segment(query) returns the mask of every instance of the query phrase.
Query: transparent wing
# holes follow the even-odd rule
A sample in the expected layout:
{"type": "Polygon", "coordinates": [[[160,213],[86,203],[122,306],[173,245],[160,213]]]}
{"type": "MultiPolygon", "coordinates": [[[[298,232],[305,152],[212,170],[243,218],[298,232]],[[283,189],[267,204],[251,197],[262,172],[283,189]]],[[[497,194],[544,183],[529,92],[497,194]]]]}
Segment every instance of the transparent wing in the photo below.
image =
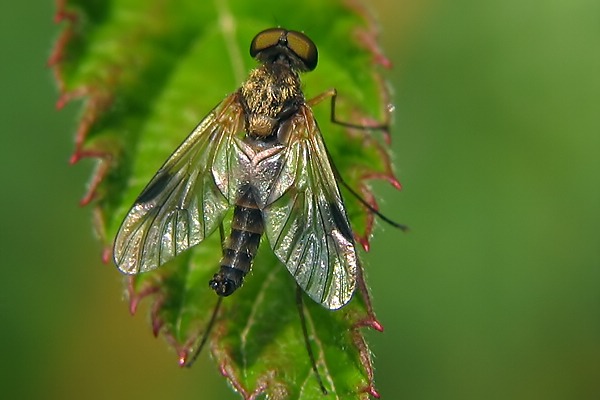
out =
{"type": "Polygon", "coordinates": [[[125,218],[116,237],[113,250],[114,262],[123,273],[132,274],[151,270],[165,263],[180,253],[201,242],[216,228],[231,205],[221,188],[226,184],[217,185],[215,181],[228,182],[229,166],[214,165],[220,163],[227,162],[227,158],[216,154],[227,154],[232,138],[242,128],[243,112],[236,93],[232,94],[216,107],[194,130],[159,170],[139,196],[125,218]],[[220,171],[219,176],[215,176],[215,170],[220,171]]]}
{"type": "Polygon", "coordinates": [[[302,107],[289,125],[289,135],[288,144],[283,152],[281,167],[276,181],[272,183],[274,190],[263,211],[266,233],[274,253],[286,266],[297,282],[310,297],[330,309],[338,309],[350,300],[355,289],[358,261],[353,236],[342,200],[321,135],[311,110],[307,107],[302,107]]]}

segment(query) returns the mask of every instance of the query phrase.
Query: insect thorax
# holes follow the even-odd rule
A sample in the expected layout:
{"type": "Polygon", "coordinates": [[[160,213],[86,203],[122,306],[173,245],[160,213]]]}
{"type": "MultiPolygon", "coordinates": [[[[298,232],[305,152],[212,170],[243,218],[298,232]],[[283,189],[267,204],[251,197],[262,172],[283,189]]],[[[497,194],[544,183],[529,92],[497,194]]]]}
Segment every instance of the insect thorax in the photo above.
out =
{"type": "Polygon", "coordinates": [[[284,63],[267,63],[251,71],[249,77],[240,88],[240,95],[245,106],[246,116],[246,131],[251,136],[266,137],[275,133],[279,123],[293,115],[304,101],[304,96],[301,90],[301,83],[297,72],[284,63]]]}

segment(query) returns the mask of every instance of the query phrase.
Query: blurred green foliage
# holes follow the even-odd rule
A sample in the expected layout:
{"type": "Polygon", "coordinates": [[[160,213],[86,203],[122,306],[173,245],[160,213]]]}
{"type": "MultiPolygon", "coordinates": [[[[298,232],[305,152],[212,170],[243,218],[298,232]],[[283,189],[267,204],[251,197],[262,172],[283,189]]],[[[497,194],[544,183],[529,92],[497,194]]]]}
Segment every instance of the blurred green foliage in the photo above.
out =
{"type": "MultiPolygon", "coordinates": [[[[395,87],[396,125],[393,133],[397,172],[405,190],[400,194],[383,184],[377,186],[385,213],[410,225],[413,230],[406,236],[380,224],[366,262],[378,314],[387,331],[369,336],[376,358],[377,387],[386,399],[593,399],[600,393],[600,290],[600,184],[600,124],[597,111],[600,100],[599,3],[589,0],[516,2],[385,2],[373,2],[382,22],[384,47],[396,66],[390,77],[395,87]]],[[[0,10],[1,72],[3,95],[0,99],[2,181],[0,243],[3,276],[1,291],[2,394],[7,398],[206,398],[234,398],[206,358],[190,370],[179,370],[171,353],[148,333],[145,318],[131,318],[119,296],[122,279],[112,266],[99,263],[100,248],[90,230],[91,210],[76,207],[93,165],[86,160],[74,167],[67,166],[78,107],[72,104],[58,114],[54,109],[56,94],[49,71],[43,69],[57,28],[52,23],[52,4],[3,3],[0,10]]]]}

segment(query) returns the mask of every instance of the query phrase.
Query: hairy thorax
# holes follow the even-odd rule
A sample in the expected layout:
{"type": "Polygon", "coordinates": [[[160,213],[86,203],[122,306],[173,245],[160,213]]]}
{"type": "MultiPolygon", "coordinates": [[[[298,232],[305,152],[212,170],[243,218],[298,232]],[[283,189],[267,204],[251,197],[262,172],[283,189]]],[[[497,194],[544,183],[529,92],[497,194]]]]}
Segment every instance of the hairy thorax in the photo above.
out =
{"type": "Polygon", "coordinates": [[[252,72],[240,89],[240,94],[246,109],[246,130],[248,135],[258,137],[267,137],[275,134],[280,123],[295,113],[304,101],[304,99],[298,74],[287,65],[282,63],[264,64],[252,72]]]}

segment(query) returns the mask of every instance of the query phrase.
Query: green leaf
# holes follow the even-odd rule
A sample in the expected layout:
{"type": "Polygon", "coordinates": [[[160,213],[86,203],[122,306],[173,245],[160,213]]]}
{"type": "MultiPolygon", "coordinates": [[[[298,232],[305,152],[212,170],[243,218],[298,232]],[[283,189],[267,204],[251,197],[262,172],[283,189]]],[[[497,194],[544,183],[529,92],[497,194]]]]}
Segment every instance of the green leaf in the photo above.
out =
{"type": "MultiPolygon", "coordinates": [[[[96,225],[110,257],[110,246],[124,216],[147,182],[187,134],[226,94],[235,91],[255,63],[248,54],[249,42],[258,31],[276,25],[305,32],[319,47],[319,67],[303,77],[307,99],[334,87],[338,90],[337,119],[359,124],[373,124],[389,120],[388,94],[377,64],[388,65],[376,46],[374,26],[364,9],[351,2],[313,0],[300,2],[266,1],[259,7],[253,2],[234,0],[228,2],[120,0],[67,0],[60,2],[57,19],[66,23],[50,61],[55,71],[61,95],[59,106],[76,97],[84,101],[72,162],[88,156],[98,159],[99,165],[83,203],[93,203],[97,211],[96,225]]],[[[213,357],[234,388],[247,399],[264,392],[272,398],[318,398],[322,396],[307,355],[296,304],[294,280],[266,246],[261,246],[251,273],[240,290],[224,301],[208,343],[213,357]]],[[[139,301],[151,296],[153,332],[165,335],[184,362],[207,327],[217,298],[207,284],[217,269],[222,249],[217,233],[204,242],[159,269],[129,279],[131,308],[134,312],[139,301]]],[[[374,314],[361,275],[359,289],[350,304],[338,311],[326,310],[305,296],[304,302],[311,344],[323,382],[334,398],[378,396],[374,387],[371,355],[359,328],[366,326],[382,329],[374,314]]],[[[375,205],[366,179],[383,178],[400,187],[392,173],[388,154],[380,133],[342,128],[330,122],[330,106],[325,102],[315,107],[315,113],[333,160],[346,182],[375,205]]],[[[355,235],[367,249],[374,217],[352,196],[342,190],[355,235]]]]}

